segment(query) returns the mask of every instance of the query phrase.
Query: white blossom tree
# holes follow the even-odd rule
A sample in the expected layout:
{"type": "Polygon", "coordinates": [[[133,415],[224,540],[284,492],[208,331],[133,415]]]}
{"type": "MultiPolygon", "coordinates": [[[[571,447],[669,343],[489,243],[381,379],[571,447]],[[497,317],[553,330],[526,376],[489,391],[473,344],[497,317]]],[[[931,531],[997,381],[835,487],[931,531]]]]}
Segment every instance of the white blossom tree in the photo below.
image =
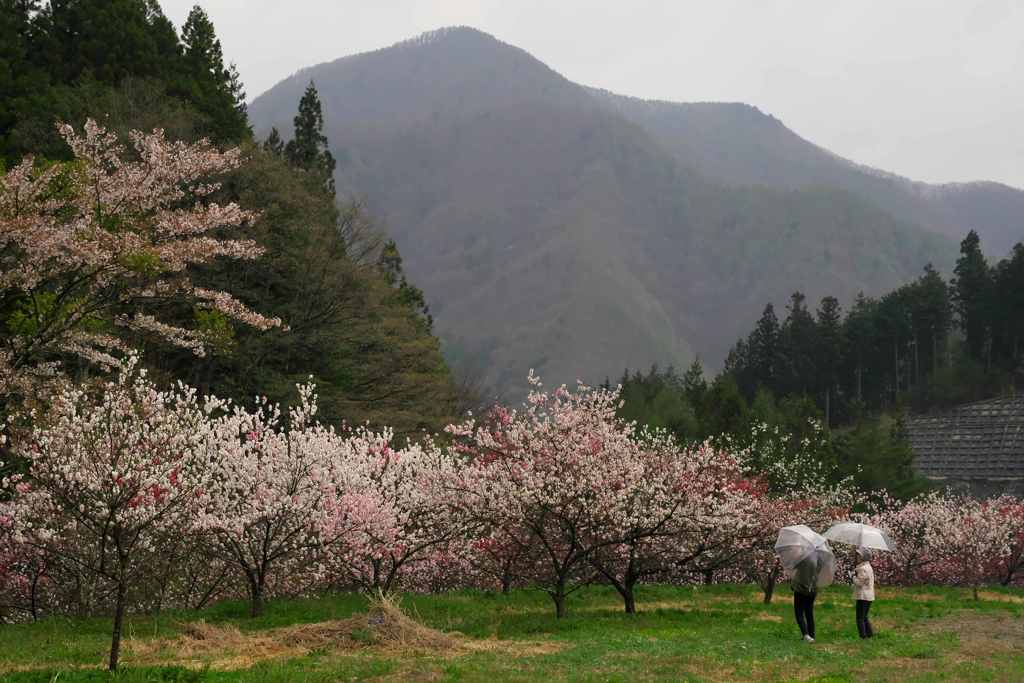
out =
{"type": "Polygon", "coordinates": [[[316,399],[312,385],[299,388],[299,403],[289,411],[286,425],[279,407],[262,402],[252,413],[236,406],[229,414],[214,421],[211,428],[216,437],[217,457],[210,465],[200,513],[194,527],[205,535],[212,550],[239,570],[248,592],[252,617],[262,614],[267,593],[296,593],[313,587],[324,575],[324,551],[345,537],[355,526],[350,514],[353,509],[344,496],[341,453],[346,447],[343,438],[315,421],[316,399]]]}
{"type": "Polygon", "coordinates": [[[85,389],[67,389],[57,394],[50,413],[17,448],[17,454],[28,462],[27,474],[8,477],[4,482],[12,499],[9,515],[15,540],[99,581],[113,608],[113,628],[109,664],[111,671],[118,665],[122,628],[130,591],[143,582],[151,567],[145,560],[168,529],[188,527],[183,522],[193,514],[205,479],[206,464],[213,458],[207,412],[216,408],[215,400],[201,404],[190,389],[159,391],[150,383],[134,356],[120,364],[116,378],[106,383],[96,397],[85,389]]]}

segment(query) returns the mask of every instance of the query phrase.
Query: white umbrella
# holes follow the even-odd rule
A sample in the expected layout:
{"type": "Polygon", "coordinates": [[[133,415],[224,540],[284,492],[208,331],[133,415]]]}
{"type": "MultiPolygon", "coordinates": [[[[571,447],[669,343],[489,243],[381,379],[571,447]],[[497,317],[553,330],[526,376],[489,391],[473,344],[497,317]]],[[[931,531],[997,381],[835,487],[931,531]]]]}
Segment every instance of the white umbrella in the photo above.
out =
{"type": "Polygon", "coordinates": [[[886,532],[876,527],[864,524],[852,522],[842,522],[834,525],[825,533],[825,538],[838,542],[866,548],[888,551],[894,550],[895,545],[886,532]]]}
{"type": "Polygon", "coordinates": [[[829,585],[833,582],[835,566],[835,557],[825,538],[804,525],[786,526],[780,530],[774,549],[785,569],[790,572],[794,571],[797,565],[813,555],[818,569],[818,587],[824,587],[829,585]]]}

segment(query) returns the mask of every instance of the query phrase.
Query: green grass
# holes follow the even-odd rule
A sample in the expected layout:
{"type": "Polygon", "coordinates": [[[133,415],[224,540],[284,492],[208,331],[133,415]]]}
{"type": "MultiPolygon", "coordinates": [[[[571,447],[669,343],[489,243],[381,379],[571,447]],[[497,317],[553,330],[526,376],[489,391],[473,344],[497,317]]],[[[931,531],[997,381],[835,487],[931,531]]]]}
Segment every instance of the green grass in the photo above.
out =
{"type": "Polygon", "coordinates": [[[123,671],[112,677],[101,670],[109,640],[109,620],[52,618],[35,624],[0,627],[0,681],[341,681],[354,680],[547,681],[662,681],[742,680],[887,681],[1024,680],[1024,590],[990,589],[977,604],[965,590],[948,588],[882,589],[871,614],[879,635],[867,642],[857,638],[848,587],[833,587],[820,594],[816,608],[818,643],[803,643],[793,622],[790,594],[784,589],[770,606],[761,605],[759,591],[749,586],[672,587],[652,586],[640,590],[638,615],[624,615],[614,591],[592,586],[572,597],[569,617],[557,621],[545,595],[522,590],[507,596],[470,592],[428,596],[404,595],[401,607],[422,623],[445,632],[459,632],[459,648],[447,651],[425,650],[384,643],[372,632],[356,629],[347,641],[268,659],[257,646],[245,651],[226,645],[223,653],[184,656],[175,644],[184,623],[200,620],[221,627],[238,627],[241,640],[268,636],[268,629],[344,619],[365,612],[368,602],[356,595],[334,595],[319,599],[271,602],[262,618],[248,619],[244,603],[225,603],[199,613],[178,612],[130,619],[123,671]]]}

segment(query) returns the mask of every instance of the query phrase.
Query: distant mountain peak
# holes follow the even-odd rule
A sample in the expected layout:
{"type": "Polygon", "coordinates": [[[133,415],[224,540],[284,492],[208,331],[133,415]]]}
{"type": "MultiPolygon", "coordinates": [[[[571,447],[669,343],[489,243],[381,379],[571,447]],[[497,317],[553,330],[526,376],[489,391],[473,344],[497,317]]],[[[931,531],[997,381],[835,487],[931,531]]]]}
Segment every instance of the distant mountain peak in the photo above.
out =
{"type": "Polygon", "coordinates": [[[405,255],[408,276],[425,291],[450,358],[463,367],[478,369],[487,385],[517,387],[531,366],[552,383],[596,380],[627,367],[689,363],[695,353],[714,365],[769,301],[781,304],[795,288],[812,299],[827,294],[849,301],[859,290],[876,294],[914,278],[927,261],[948,269],[965,230],[975,226],[988,248],[999,256],[1024,235],[1024,193],[994,185],[932,186],[855,164],[811,143],[766,112],[743,102],[673,102],[621,96],[571,82],[529,53],[476,28],[456,26],[437,29],[387,47],[311,67],[256,98],[248,110],[258,136],[275,126],[287,132],[306,83],[313,76],[322,98],[326,132],[338,162],[336,177],[339,196],[362,196],[405,255]]]}
{"type": "Polygon", "coordinates": [[[412,38],[397,42],[393,47],[397,47],[405,45],[427,45],[439,43],[452,39],[463,39],[468,38],[491,41],[501,43],[495,36],[473,27],[466,25],[455,25],[440,28],[425,32],[412,38]]]}

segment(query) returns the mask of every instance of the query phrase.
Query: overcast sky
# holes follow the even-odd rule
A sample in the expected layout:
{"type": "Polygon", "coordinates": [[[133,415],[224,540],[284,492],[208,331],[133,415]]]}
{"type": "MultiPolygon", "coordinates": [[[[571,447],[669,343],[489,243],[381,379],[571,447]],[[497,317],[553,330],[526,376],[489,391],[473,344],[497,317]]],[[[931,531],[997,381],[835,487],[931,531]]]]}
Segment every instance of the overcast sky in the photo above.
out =
{"type": "MultiPolygon", "coordinates": [[[[215,23],[227,58],[237,63],[251,98],[302,67],[382,47],[446,25],[470,25],[522,48],[571,80],[628,95],[682,101],[743,101],[773,114],[802,136],[852,160],[921,180],[936,182],[993,179],[1024,188],[1024,2],[1016,0],[634,0],[611,2],[566,0],[206,0],[201,3],[215,23]]],[[[166,14],[180,28],[194,0],[161,0],[166,14]]]]}

